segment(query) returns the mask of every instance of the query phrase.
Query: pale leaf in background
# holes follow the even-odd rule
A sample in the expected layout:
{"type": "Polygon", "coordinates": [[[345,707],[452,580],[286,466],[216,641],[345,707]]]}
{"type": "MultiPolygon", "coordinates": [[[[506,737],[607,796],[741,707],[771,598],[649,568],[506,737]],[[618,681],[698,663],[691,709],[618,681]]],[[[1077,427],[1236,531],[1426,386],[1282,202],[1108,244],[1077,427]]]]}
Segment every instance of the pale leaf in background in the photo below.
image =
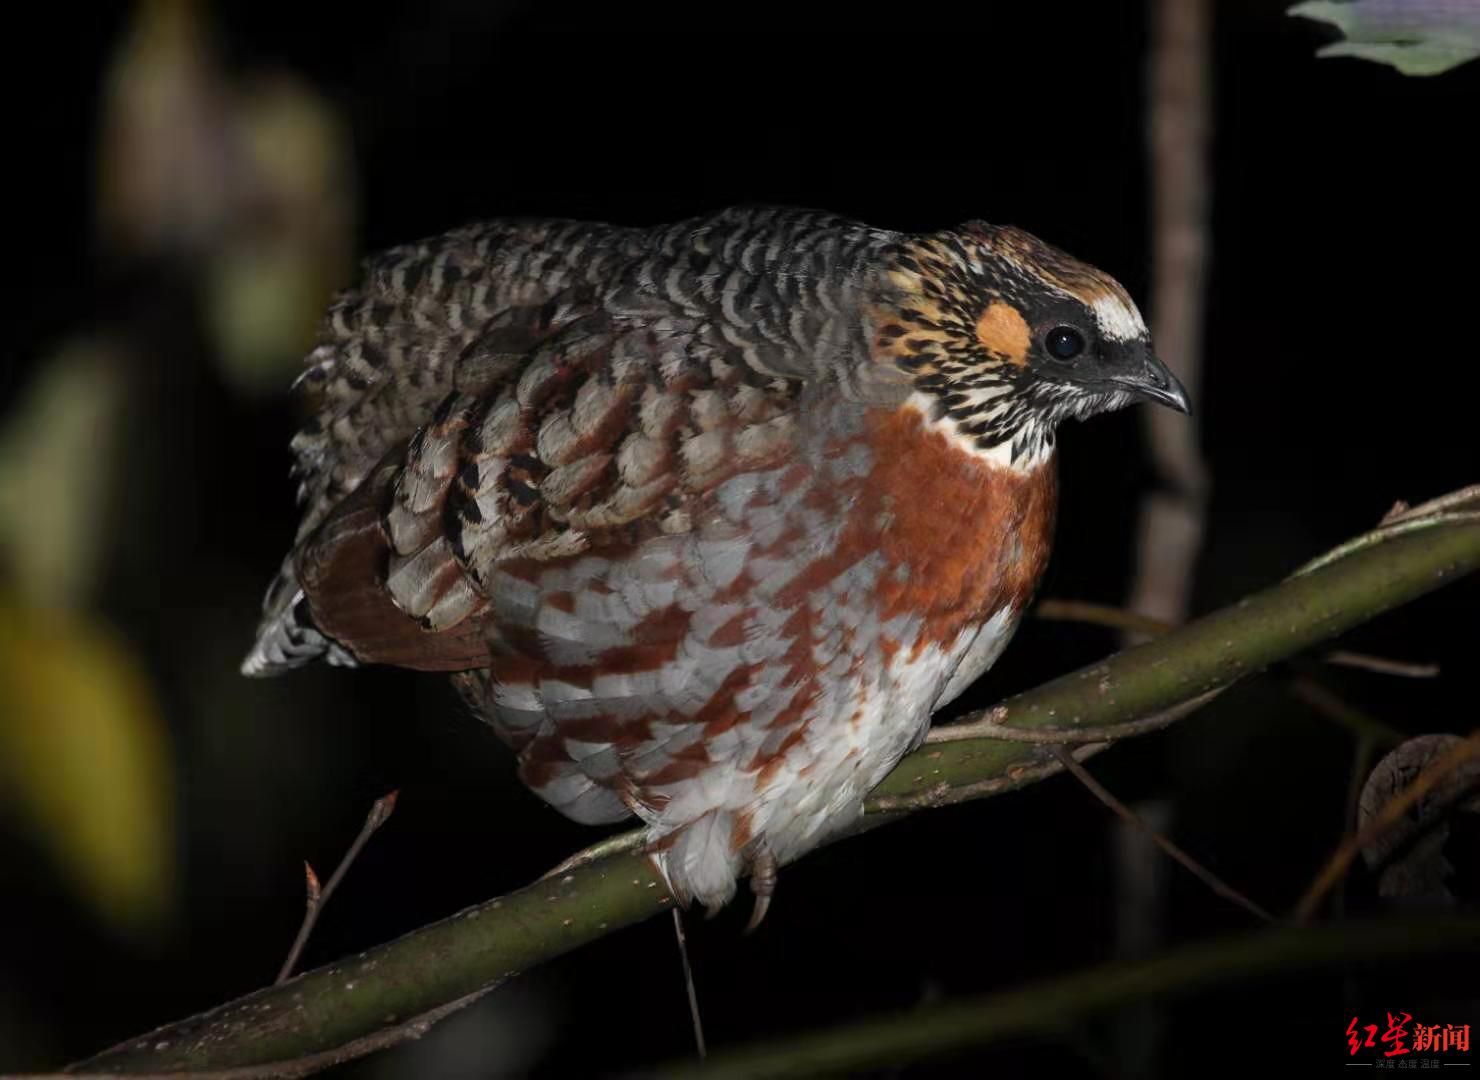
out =
{"type": "Polygon", "coordinates": [[[219,363],[236,390],[277,395],[298,372],[302,357],[311,346],[318,321],[333,292],[345,283],[350,270],[354,208],[348,133],[333,110],[307,86],[285,77],[252,80],[235,98],[233,119],[253,183],[236,228],[211,251],[205,310],[219,363]]]}
{"type": "Polygon", "coordinates": [[[1290,8],[1287,13],[1335,25],[1346,39],[1322,47],[1316,54],[1323,58],[1350,56],[1390,65],[1405,75],[1418,76],[1437,75],[1480,56],[1480,4],[1473,0],[1307,0],[1290,8]]]}
{"type": "Polygon", "coordinates": [[[144,0],[114,58],[103,88],[98,218],[107,250],[126,259],[169,259],[198,274],[206,323],[223,376],[240,392],[278,394],[297,371],[331,292],[346,283],[352,257],[355,198],[349,134],[335,110],[313,88],[285,74],[229,71],[221,64],[208,32],[204,5],[182,0],[144,0]]]}

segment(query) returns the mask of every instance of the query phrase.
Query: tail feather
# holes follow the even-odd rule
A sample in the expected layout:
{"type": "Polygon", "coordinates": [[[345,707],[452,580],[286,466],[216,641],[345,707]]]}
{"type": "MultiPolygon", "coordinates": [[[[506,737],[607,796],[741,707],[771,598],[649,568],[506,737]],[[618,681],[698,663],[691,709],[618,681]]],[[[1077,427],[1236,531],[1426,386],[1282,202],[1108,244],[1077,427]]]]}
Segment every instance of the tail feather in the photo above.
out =
{"type": "Polygon", "coordinates": [[[240,667],[242,674],[254,677],[272,676],[322,658],[330,664],[340,666],[358,666],[355,657],[332,639],[320,632],[313,622],[290,555],[284,562],[266,595],[254,645],[240,667]]]}

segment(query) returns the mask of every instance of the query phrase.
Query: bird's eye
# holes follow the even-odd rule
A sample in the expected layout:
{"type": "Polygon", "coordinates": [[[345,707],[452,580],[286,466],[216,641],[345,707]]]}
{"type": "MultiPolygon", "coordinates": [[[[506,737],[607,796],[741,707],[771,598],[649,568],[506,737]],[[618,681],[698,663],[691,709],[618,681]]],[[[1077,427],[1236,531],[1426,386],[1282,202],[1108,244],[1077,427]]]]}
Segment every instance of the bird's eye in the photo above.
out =
{"type": "Polygon", "coordinates": [[[1058,326],[1049,331],[1044,340],[1045,347],[1050,356],[1060,360],[1069,360],[1079,355],[1085,348],[1085,339],[1081,332],[1070,326],[1058,326]]]}

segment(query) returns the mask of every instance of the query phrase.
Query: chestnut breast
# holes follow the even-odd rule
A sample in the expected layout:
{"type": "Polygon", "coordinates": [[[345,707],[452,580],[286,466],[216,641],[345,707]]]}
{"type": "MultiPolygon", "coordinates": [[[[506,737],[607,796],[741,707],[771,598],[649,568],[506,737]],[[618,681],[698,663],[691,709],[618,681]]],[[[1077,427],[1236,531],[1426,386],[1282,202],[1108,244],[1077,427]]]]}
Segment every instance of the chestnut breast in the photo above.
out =
{"type": "MultiPolygon", "coordinates": [[[[902,614],[924,619],[915,641],[902,643],[915,655],[932,645],[947,649],[960,636],[1008,606],[1019,612],[1031,599],[1050,556],[1057,497],[1056,463],[1053,457],[1030,472],[1002,466],[968,450],[945,433],[929,429],[922,414],[910,405],[869,414],[860,435],[869,447],[872,467],[849,513],[849,522],[829,563],[843,566],[878,551],[892,571],[880,575],[875,600],[880,618],[886,622],[902,614]]],[[[806,579],[794,583],[792,588],[807,588],[806,579]]]]}

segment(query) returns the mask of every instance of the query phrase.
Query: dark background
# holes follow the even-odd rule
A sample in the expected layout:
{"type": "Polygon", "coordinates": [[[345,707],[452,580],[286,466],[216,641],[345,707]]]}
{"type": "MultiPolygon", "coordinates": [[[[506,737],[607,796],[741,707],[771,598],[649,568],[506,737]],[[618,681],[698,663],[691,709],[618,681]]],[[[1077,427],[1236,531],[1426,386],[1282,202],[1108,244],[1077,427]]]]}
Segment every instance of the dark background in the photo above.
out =
{"type": "MultiPolygon", "coordinates": [[[[305,670],[268,683],[238,677],[265,586],[296,526],[286,444],[300,418],[286,392],[252,396],[233,389],[212,364],[191,272],[171,259],[108,256],[94,239],[94,182],[104,70],[132,16],[123,6],[50,13],[32,48],[12,40],[18,118],[10,142],[12,284],[0,411],[16,402],[57,340],[82,328],[134,343],[129,447],[96,612],[138,651],[165,712],[177,771],[180,875],[176,914],[155,934],[113,934],[71,894],[23,823],[0,817],[0,1070],[49,1068],[270,981],[302,917],[302,858],[328,874],[375,797],[399,788],[399,810],[358,861],[309,945],[309,966],[377,943],[527,881],[601,834],[566,821],[516,784],[511,757],[436,678],[389,670],[305,670]]],[[[975,21],[921,8],[849,9],[807,26],[796,11],[686,8],[657,13],[444,0],[418,5],[220,3],[209,12],[224,70],[287,70],[323,94],[351,132],[360,253],[486,217],[531,213],[651,224],[743,201],[820,206],[884,226],[921,231],[976,218],[1018,224],[1112,272],[1141,300],[1149,279],[1143,73],[1148,31],[1140,4],[999,4],[975,21]]],[[[1327,31],[1260,3],[1219,5],[1215,34],[1214,215],[1206,380],[1195,404],[1215,486],[1193,610],[1225,604],[1377,521],[1396,498],[1416,502],[1480,479],[1476,386],[1474,133],[1480,64],[1421,80],[1363,61],[1313,59],[1327,31]]],[[[744,904],[708,923],[693,918],[689,940],[712,1048],[989,991],[1097,964],[1130,947],[1117,941],[1116,821],[1072,780],[1061,777],[1006,797],[917,816],[787,867],[765,927],[743,938],[744,904]]],[[[1127,802],[1152,801],[1177,841],[1267,908],[1288,910],[1342,832],[1353,747],[1350,734],[1287,695],[1276,675],[1245,685],[1181,725],[1098,758],[1094,770],[1127,802]]],[[[1019,1042],[909,1075],[1064,1069],[1074,1075],[1132,1076],[1343,1063],[1349,1017],[1439,1000],[1440,1022],[1480,1024],[1473,956],[1339,976],[1239,985],[1070,1028],[1062,1040],[1019,1042]]],[[[524,975],[421,1042],[346,1070],[375,1076],[577,1075],[625,1070],[690,1052],[691,1036],[671,926],[655,919],[524,975]]],[[[1044,595],[1116,603],[1125,598],[1138,498],[1151,481],[1134,409],[1063,433],[1061,529],[1044,595]]],[[[1471,730],[1477,722],[1480,589],[1472,578],[1351,634],[1351,648],[1443,664],[1443,678],[1420,682],[1325,668],[1319,679],[1405,733],[1471,730]]],[[[1100,657],[1116,645],[1107,631],[1028,620],[1003,660],[953,711],[978,706],[1100,657]]],[[[1165,863],[1153,932],[1163,947],[1251,926],[1249,917],[1165,863]]],[[[1453,838],[1458,891],[1476,903],[1480,832],[1453,838]]],[[[1354,913],[1374,909],[1373,883],[1359,870],[1344,900],[1354,913]]]]}

